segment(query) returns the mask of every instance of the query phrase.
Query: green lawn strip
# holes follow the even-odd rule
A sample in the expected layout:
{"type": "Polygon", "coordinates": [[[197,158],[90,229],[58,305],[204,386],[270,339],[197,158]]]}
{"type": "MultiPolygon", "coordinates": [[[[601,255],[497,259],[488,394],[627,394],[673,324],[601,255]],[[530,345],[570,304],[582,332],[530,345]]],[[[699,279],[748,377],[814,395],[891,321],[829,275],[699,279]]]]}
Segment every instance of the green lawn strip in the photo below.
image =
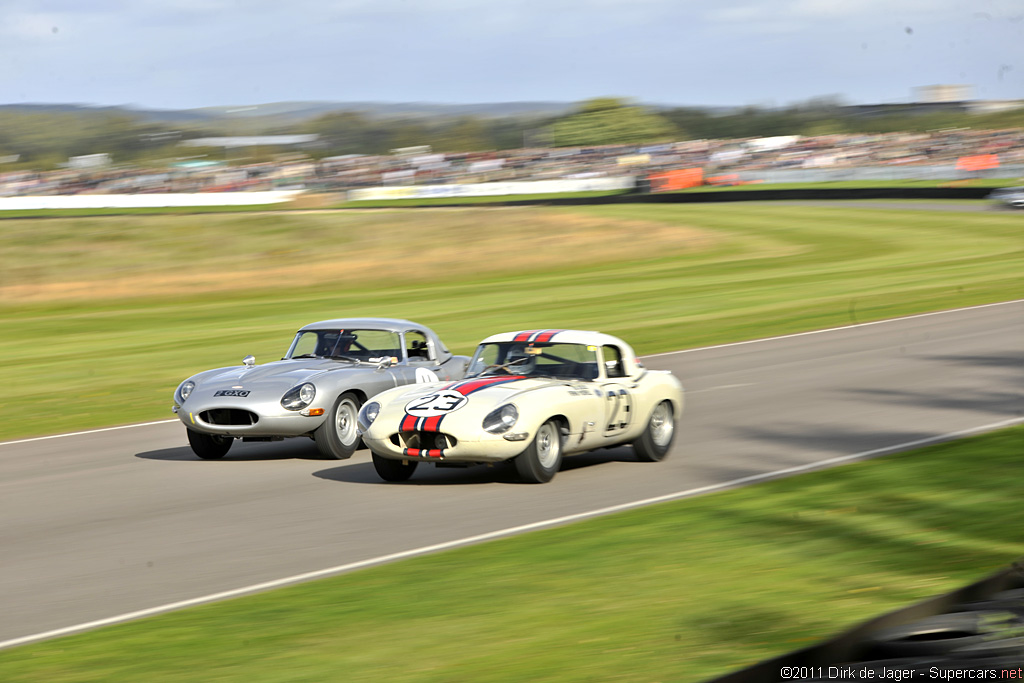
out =
{"type": "Polygon", "coordinates": [[[5,682],[23,681],[371,681],[699,681],[808,645],[877,615],[953,589],[1005,567],[1021,554],[1019,506],[1024,492],[1024,426],[744,488],[659,505],[219,603],[0,652],[0,671],[5,682]]]}
{"type": "MultiPolygon", "coordinates": [[[[206,368],[236,364],[250,352],[262,363],[282,356],[296,327],[317,319],[363,315],[406,317],[432,325],[455,352],[468,353],[482,336],[499,330],[562,327],[603,330],[626,338],[642,353],[654,353],[1019,298],[1024,294],[1024,246],[1015,215],[930,212],[909,221],[902,211],[808,207],[610,206],[526,211],[590,216],[613,222],[639,220],[689,226],[715,238],[711,246],[692,250],[682,247],[655,258],[595,263],[566,252],[556,268],[509,270],[496,262],[492,269],[455,276],[444,273],[444,264],[425,264],[422,279],[396,255],[396,268],[363,282],[259,282],[241,291],[213,293],[179,287],[162,295],[110,301],[32,305],[8,303],[0,308],[0,344],[7,390],[0,399],[0,440],[170,417],[170,392],[186,376],[206,368]]],[[[269,215],[209,224],[212,239],[232,246],[212,252],[190,239],[170,239],[167,232],[193,233],[195,225],[171,223],[153,234],[127,230],[140,263],[163,251],[162,268],[230,269],[233,261],[259,263],[291,242],[307,253],[321,245],[346,249],[352,232],[333,233],[329,214],[291,215],[279,222],[269,215]]],[[[104,265],[126,258],[99,248],[78,276],[102,292],[104,265]]],[[[341,219],[344,230],[372,231],[378,221],[402,221],[403,211],[341,219]]],[[[413,221],[428,243],[455,215],[441,212],[428,223],[413,221]]],[[[48,247],[22,247],[20,264],[45,257],[48,247]]],[[[74,267],[74,241],[55,248],[74,267]]],[[[485,209],[469,209],[485,224],[494,217],[485,209]]],[[[338,272],[344,273],[346,256],[338,253],[338,272]]],[[[466,259],[472,259],[473,241],[465,241],[466,259]]],[[[373,247],[388,255],[387,242],[373,247]]]]}

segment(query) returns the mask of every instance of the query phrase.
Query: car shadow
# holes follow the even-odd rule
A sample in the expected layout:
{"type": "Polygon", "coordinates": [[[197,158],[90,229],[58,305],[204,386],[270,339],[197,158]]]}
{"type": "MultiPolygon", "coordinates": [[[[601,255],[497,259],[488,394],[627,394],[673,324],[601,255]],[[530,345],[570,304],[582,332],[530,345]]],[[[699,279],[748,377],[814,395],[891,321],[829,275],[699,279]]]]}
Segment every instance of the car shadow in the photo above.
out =
{"type": "Polygon", "coordinates": [[[138,458],[169,461],[216,462],[239,461],[266,461],[292,459],[321,460],[315,445],[310,439],[288,439],[277,442],[246,442],[236,441],[224,457],[217,460],[204,461],[194,454],[189,446],[141,452],[134,455],[138,458]]]}
{"type": "Polygon", "coordinates": [[[380,478],[371,462],[361,462],[353,464],[329,468],[312,473],[318,478],[340,482],[394,486],[439,485],[520,484],[514,467],[509,463],[499,463],[493,466],[481,465],[467,467],[441,468],[428,464],[418,466],[410,479],[404,482],[386,482],[380,478]]]}
{"type": "Polygon", "coordinates": [[[627,446],[619,446],[614,448],[596,450],[564,458],[559,472],[564,472],[617,462],[639,462],[632,448],[627,446]]]}
{"type": "MultiPolygon", "coordinates": [[[[329,468],[311,473],[316,477],[332,481],[363,484],[372,484],[392,486],[461,485],[498,484],[527,485],[520,478],[512,461],[504,461],[490,465],[477,465],[466,467],[438,467],[430,463],[424,463],[417,467],[410,479],[404,482],[386,482],[380,478],[371,462],[361,462],[329,468]]],[[[636,462],[636,458],[631,448],[621,447],[612,449],[593,451],[564,458],[557,477],[572,471],[617,462],[636,462]]],[[[368,451],[358,451],[365,454],[369,455],[368,451]]]]}

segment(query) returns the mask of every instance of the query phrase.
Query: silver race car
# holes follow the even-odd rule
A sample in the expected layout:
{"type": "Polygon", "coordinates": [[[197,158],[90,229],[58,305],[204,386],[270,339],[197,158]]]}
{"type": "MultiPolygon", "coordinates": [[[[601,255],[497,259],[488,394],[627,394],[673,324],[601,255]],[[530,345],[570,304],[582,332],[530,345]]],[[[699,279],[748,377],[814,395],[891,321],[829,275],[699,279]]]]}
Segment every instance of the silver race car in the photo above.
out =
{"type": "Polygon", "coordinates": [[[236,437],[246,441],[269,441],[292,437],[312,437],[322,457],[333,459],[349,459],[360,443],[356,425],[357,412],[367,399],[387,389],[408,384],[462,379],[470,358],[452,354],[432,330],[411,321],[394,319],[361,318],[327,320],[303,326],[296,334],[283,359],[257,366],[252,355],[243,359],[243,365],[205,371],[188,378],[175,389],[173,410],[185,425],[190,446],[201,459],[219,459],[227,453],[236,437]]]}
{"type": "Polygon", "coordinates": [[[1024,209],[1024,187],[1006,187],[994,190],[986,197],[998,208],[1024,209]]]}
{"type": "Polygon", "coordinates": [[[481,342],[463,380],[389,389],[366,403],[359,413],[359,432],[371,453],[376,472],[387,481],[406,481],[421,461],[441,466],[468,465],[513,460],[521,479],[534,483],[548,482],[558,472],[563,456],[630,443],[640,461],[659,461],[668,454],[683,407],[683,387],[670,372],[645,369],[630,346],[617,337],[596,332],[568,330],[530,330],[493,335],[481,342]]]}

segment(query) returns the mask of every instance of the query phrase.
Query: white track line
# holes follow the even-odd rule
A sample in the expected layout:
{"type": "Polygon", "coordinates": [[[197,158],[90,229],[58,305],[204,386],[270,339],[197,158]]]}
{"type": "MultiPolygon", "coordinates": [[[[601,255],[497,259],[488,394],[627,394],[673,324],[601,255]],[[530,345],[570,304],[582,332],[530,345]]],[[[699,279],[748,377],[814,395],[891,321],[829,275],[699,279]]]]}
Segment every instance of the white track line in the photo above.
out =
{"type": "Polygon", "coordinates": [[[112,431],[120,430],[178,422],[175,418],[166,420],[110,427],[77,432],[60,434],[38,437],[28,438],[14,441],[0,442],[0,446],[13,445],[54,439],[93,434],[112,431]]]}
{"type": "Polygon", "coordinates": [[[998,422],[849,455],[835,457],[802,465],[744,477],[725,482],[677,492],[490,532],[359,561],[181,601],[0,642],[0,649],[21,645],[159,614],[184,608],[241,596],[400,560],[493,540],[645,506],[713,492],[831,466],[841,463],[928,445],[1024,423],[1024,418],[1013,418],[998,422]]]}

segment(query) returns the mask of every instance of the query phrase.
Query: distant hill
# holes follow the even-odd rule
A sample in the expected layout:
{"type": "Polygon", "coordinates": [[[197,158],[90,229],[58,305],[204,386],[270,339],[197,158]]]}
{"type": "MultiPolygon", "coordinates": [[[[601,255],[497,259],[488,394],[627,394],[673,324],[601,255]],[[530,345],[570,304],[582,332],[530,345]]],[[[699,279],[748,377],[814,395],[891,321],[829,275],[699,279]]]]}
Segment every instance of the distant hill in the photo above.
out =
{"type": "Polygon", "coordinates": [[[0,112],[60,114],[112,114],[132,116],[148,121],[161,122],[200,122],[211,119],[209,115],[202,114],[197,110],[148,110],[136,109],[129,106],[95,106],[80,104],[52,104],[20,103],[14,104],[0,105],[0,112]]]}
{"type": "Polygon", "coordinates": [[[149,122],[172,123],[220,123],[227,120],[252,119],[272,120],[282,124],[294,124],[333,112],[356,112],[371,118],[428,118],[468,116],[501,118],[512,117],[558,116],[574,108],[572,103],[546,102],[519,102],[468,104],[345,102],[315,102],[282,102],[253,105],[221,106],[180,110],[143,109],[131,106],[93,106],[81,104],[42,104],[32,103],[0,105],[0,111],[33,113],[102,114],[122,114],[136,117],[149,122]]]}

